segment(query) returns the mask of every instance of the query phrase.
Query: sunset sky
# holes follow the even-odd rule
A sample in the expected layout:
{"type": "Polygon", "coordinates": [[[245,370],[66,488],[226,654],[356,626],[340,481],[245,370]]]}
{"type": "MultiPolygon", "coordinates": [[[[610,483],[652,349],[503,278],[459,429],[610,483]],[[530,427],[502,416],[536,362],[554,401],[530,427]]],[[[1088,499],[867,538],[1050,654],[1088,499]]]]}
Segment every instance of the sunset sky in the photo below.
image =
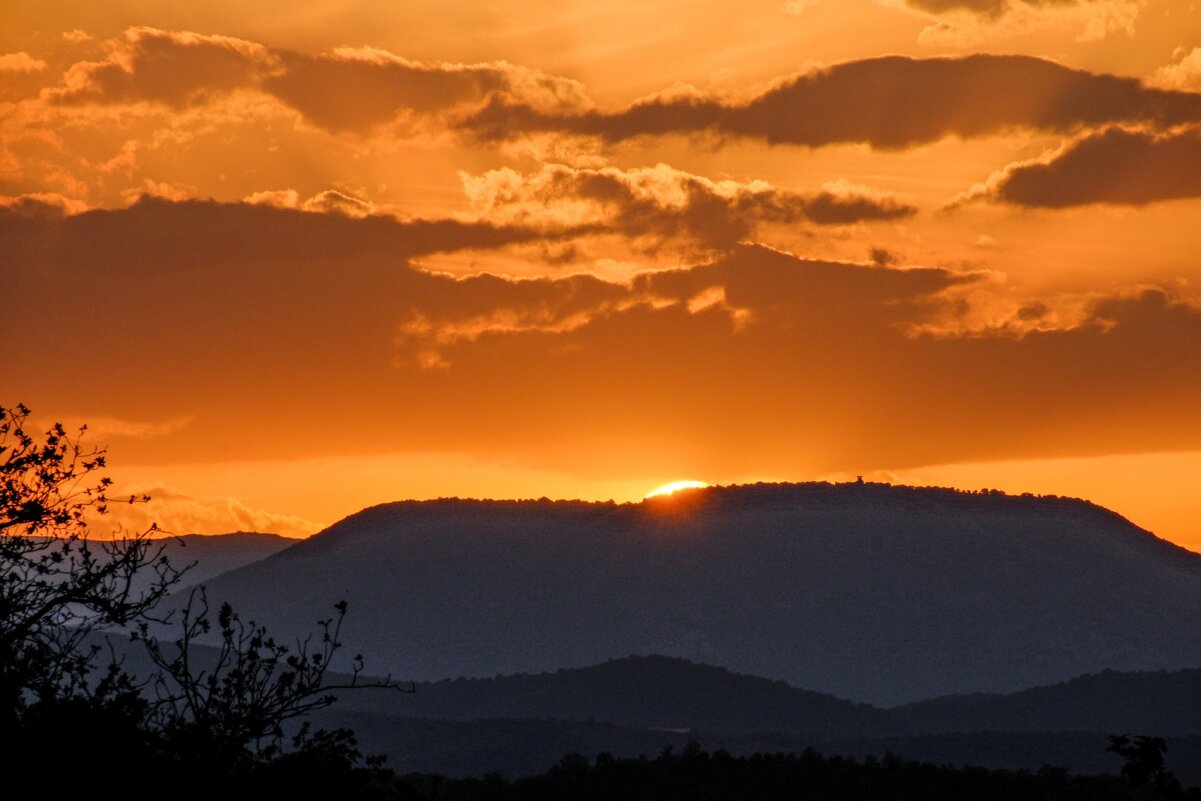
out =
{"type": "Polygon", "coordinates": [[[508,3],[352,0],[5,2],[0,30],[0,405],[28,404],[38,422],[88,423],[122,489],[156,497],[124,522],[206,534],[247,528],[302,536],[374,502],[453,495],[634,500],[667,481],[870,480],[1069,495],[1089,498],[1184,546],[1201,551],[1201,8],[1196,0],[606,0],[508,3]]]}

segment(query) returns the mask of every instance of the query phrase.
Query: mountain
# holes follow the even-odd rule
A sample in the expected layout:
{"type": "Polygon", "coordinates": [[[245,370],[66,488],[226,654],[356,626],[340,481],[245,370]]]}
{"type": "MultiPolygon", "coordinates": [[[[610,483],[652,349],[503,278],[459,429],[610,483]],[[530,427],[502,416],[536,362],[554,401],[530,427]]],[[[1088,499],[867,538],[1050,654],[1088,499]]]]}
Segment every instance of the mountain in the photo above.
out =
{"type": "Polygon", "coordinates": [[[882,485],[811,483],[710,488],[634,504],[569,502],[445,500],[386,504],[361,511],[287,550],[210,580],[210,591],[283,636],[301,635],[343,598],[351,607],[342,639],[365,656],[370,670],[417,680],[541,671],[589,665],[632,654],[658,653],[721,666],[860,701],[892,705],[951,693],[1008,692],[1102,670],[1157,670],[1201,666],[1201,556],[1159,539],[1110,511],[1081,500],[882,485]]]}

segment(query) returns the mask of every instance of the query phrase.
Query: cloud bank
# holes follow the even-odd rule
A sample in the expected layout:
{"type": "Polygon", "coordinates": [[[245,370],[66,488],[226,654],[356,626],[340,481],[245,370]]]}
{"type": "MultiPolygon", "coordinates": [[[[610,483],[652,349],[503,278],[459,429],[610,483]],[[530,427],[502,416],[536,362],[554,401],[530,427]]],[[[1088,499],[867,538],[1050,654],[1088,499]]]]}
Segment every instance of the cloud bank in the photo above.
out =
{"type": "Polygon", "coordinates": [[[257,205],[159,201],[113,211],[25,213],[0,209],[0,233],[9,244],[0,257],[9,284],[0,332],[9,346],[8,375],[35,406],[68,398],[79,407],[61,411],[135,419],[189,419],[189,425],[121,445],[130,460],[273,458],[360,453],[465,452],[591,475],[692,466],[694,470],[794,472],[1201,446],[1195,401],[1201,397],[1201,308],[1158,288],[1086,297],[1076,318],[1058,322],[1030,300],[988,326],[964,327],[963,316],[990,279],[976,272],[809,260],[760,246],[734,245],[712,258],[665,271],[645,271],[624,284],[583,274],[525,281],[485,273],[463,278],[423,272],[411,260],[425,252],[509,242],[524,232],[494,225],[365,219],[257,205]]]}

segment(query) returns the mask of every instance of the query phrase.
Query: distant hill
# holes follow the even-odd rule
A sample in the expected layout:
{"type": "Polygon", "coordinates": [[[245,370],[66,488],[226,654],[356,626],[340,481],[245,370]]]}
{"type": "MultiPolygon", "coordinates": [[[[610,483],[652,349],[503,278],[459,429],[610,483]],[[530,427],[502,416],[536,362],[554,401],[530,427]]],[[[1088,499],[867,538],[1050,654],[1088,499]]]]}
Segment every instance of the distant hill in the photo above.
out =
{"type": "Polygon", "coordinates": [[[719,731],[729,733],[798,732],[821,737],[862,737],[897,733],[888,712],[774,681],[658,655],[613,660],[600,665],[541,674],[453,680],[417,684],[413,694],[347,693],[339,704],[342,709],[358,709],[407,717],[452,720],[517,719],[595,720],[633,728],[719,731]]]}
{"type": "MultiPolygon", "coordinates": [[[[569,751],[590,755],[607,752],[620,756],[654,755],[666,746],[680,748],[691,740],[740,754],[817,749],[827,754],[880,757],[888,753],[939,763],[1036,770],[1049,763],[1080,773],[1116,772],[1122,761],[1105,750],[1109,733],[1159,734],[1169,739],[1169,767],[1187,782],[1201,785],[1201,670],[1145,673],[1108,672],[1007,695],[951,696],[890,709],[855,704],[768,680],[666,657],[632,657],[585,668],[543,674],[440,681],[415,685],[412,694],[376,689],[340,693],[339,703],[312,716],[314,724],[353,729],[365,753],[386,755],[395,769],[462,776],[497,771],[513,776],[541,772],[569,751]]],[[[143,676],[152,669],[136,645],[127,652],[123,667],[143,676]]],[[[192,661],[198,670],[213,663],[216,651],[199,645],[192,661]]],[[[348,677],[334,675],[330,682],[343,683],[348,677]]]]}
{"type": "Polygon", "coordinates": [[[773,733],[804,735],[813,741],[951,734],[961,732],[1141,732],[1168,736],[1201,735],[1201,670],[1139,673],[1106,672],[1010,694],[950,696],[889,709],[858,704],[773,681],[667,657],[653,656],[613,660],[599,665],[544,674],[449,680],[415,685],[413,694],[358,692],[345,694],[337,708],[412,718],[451,720],[518,719],[593,720],[631,728],[714,732],[743,735],[773,733]]]}
{"type": "Polygon", "coordinates": [[[681,748],[691,740],[735,753],[818,751],[861,758],[895,753],[907,758],[944,764],[1035,770],[1049,764],[1080,773],[1117,772],[1122,760],[1106,751],[1108,734],[1137,733],[1164,735],[1169,742],[1168,767],[1187,783],[1201,786],[1201,670],[1145,673],[1108,672],[1006,695],[946,697],[890,709],[853,704],[762,679],[664,657],[637,657],[548,674],[434,682],[416,685],[413,695],[371,690],[345,694],[337,705],[315,716],[324,725],[353,728],[365,752],[385,754],[394,769],[465,776],[497,771],[513,776],[542,772],[566,753],[654,756],[665,747],[681,748]]]}
{"type": "Polygon", "coordinates": [[[634,654],[660,653],[729,668],[856,700],[892,705],[950,693],[1015,691],[1105,669],[1150,670],[1201,667],[1201,556],[1172,545],[1102,508],[1079,500],[880,485],[822,483],[711,488],[638,504],[445,500],[388,504],[364,510],[289,549],[211,580],[210,591],[283,636],[306,632],[341,598],[351,605],[343,640],[366,656],[369,669],[419,680],[580,667],[634,654]]]}
{"type": "Polygon", "coordinates": [[[1164,736],[1201,735],[1201,669],[1170,672],[1122,673],[1113,671],[1083,676],[1055,685],[1034,688],[1007,695],[975,695],[943,697],[888,710],[900,730],[922,733],[948,733],[968,731],[1038,731],[1042,732],[1077,731],[1153,733],[1164,736]]]}

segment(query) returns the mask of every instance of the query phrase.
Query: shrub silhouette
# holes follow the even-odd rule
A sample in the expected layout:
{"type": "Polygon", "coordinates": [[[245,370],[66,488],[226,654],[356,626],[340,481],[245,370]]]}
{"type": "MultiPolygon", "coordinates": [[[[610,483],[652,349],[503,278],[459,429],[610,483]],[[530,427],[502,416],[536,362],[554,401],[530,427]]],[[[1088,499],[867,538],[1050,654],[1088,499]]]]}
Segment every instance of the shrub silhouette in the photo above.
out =
{"type": "Polygon", "coordinates": [[[1143,797],[1168,799],[1178,797],[1182,789],[1180,782],[1165,767],[1164,753],[1167,749],[1165,739],[1153,736],[1135,736],[1123,735],[1110,735],[1108,750],[1126,759],[1120,774],[1134,788],[1142,791],[1143,797]]]}
{"type": "MultiPolygon", "coordinates": [[[[245,623],[227,602],[222,604],[213,616],[203,587],[193,590],[182,611],[179,639],[166,645],[151,635],[149,623],[140,623],[137,638],[145,642],[150,658],[159,671],[154,675],[148,721],[175,747],[220,766],[232,765],[253,755],[262,760],[282,753],[286,723],[336,702],[335,691],[367,687],[401,689],[387,680],[361,683],[362,657],[354,657],[349,680],[334,683],[326,680],[333,656],[341,649],[340,630],[348,608],[344,601],[335,604],[335,616],[318,622],[319,634],[290,646],[277,642],[266,629],[251,622],[245,623]],[[220,640],[211,658],[197,657],[196,642],[215,628],[220,640]]],[[[304,728],[293,742],[298,747],[317,747],[327,754],[335,742],[327,732],[310,737],[304,728]]]]}

